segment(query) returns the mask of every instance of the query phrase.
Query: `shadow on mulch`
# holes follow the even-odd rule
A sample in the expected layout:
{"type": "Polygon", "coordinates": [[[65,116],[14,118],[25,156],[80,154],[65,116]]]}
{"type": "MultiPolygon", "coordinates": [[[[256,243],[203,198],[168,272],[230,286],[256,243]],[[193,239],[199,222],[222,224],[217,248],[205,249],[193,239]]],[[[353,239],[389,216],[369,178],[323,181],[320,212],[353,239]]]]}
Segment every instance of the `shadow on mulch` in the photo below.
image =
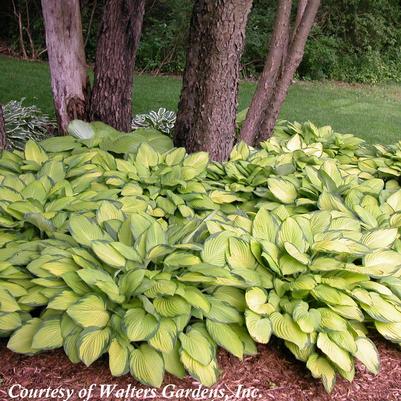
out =
{"type": "MultiPolygon", "coordinates": [[[[74,394],[68,401],[80,400],[78,394],[81,389],[89,387],[92,383],[96,384],[90,401],[140,400],[169,401],[202,399],[207,401],[222,400],[299,401],[401,401],[401,350],[380,338],[375,338],[381,357],[381,369],[378,376],[370,375],[363,366],[358,364],[354,383],[349,383],[339,377],[334,392],[330,395],[326,394],[320,382],[312,378],[303,364],[296,361],[279,341],[273,339],[268,346],[260,346],[258,355],[240,361],[223,351],[219,354],[219,362],[222,372],[219,382],[212,389],[223,391],[227,397],[219,398],[212,394],[199,398],[178,394],[176,396],[162,395],[160,389],[156,395],[149,394],[146,399],[138,393],[129,396],[122,394],[128,389],[145,389],[129,375],[114,379],[109,372],[107,358],[98,361],[88,368],[82,364],[72,365],[61,349],[31,357],[26,357],[12,353],[5,346],[5,341],[0,341],[0,401],[11,400],[40,401],[61,400],[66,398],[51,398],[45,395],[34,399],[34,396],[11,398],[8,392],[12,384],[19,384],[27,389],[66,388],[74,390],[74,394]],[[102,384],[116,385],[115,390],[122,389],[113,396],[100,397],[100,389],[102,384]],[[241,398],[235,395],[239,385],[249,390],[256,387],[257,395],[253,397],[245,395],[241,398]]],[[[164,385],[171,384],[176,385],[176,390],[196,389],[200,386],[190,377],[180,380],[170,376],[166,376],[164,385]]]]}

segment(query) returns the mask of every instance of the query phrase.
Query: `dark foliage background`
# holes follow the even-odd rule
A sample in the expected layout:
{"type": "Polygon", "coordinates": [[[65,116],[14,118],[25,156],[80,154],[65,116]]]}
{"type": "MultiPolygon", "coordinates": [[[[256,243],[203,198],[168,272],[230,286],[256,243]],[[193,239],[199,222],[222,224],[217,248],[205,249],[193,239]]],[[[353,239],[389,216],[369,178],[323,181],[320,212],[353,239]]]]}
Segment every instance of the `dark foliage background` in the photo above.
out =
{"type": "MultiPolygon", "coordinates": [[[[298,71],[300,78],[307,79],[330,79],[354,82],[376,83],[390,81],[401,82],[401,0],[323,0],[315,25],[307,44],[304,59],[298,71]]],[[[160,73],[181,73],[184,67],[186,39],[193,0],[148,0],[144,24],[143,34],[136,64],[139,70],[160,73]]],[[[0,51],[30,58],[46,59],[43,25],[39,0],[2,0],[0,11],[0,51]]],[[[271,31],[275,13],[275,2],[268,0],[255,0],[247,31],[247,43],[242,62],[243,66],[243,75],[247,77],[256,77],[263,66],[267,42],[271,31]]],[[[82,15],[87,57],[90,63],[94,60],[96,41],[104,0],[82,0],[82,15]]]]}

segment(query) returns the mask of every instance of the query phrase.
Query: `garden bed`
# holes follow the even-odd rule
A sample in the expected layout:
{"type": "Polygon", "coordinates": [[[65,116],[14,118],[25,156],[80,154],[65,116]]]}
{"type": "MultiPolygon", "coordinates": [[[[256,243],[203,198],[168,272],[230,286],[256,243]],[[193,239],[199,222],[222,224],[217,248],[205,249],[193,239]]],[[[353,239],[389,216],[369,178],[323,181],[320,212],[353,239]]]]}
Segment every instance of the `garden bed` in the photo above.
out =
{"type": "MultiPolygon", "coordinates": [[[[373,338],[378,347],[381,358],[381,369],[377,377],[369,373],[361,364],[357,364],[357,371],[353,384],[339,378],[332,395],[327,394],[318,380],[313,379],[301,363],[296,361],[280,342],[275,339],[266,346],[260,346],[258,355],[245,358],[243,362],[221,350],[219,357],[219,364],[222,370],[219,382],[213,388],[225,389],[226,394],[230,395],[241,385],[247,388],[253,387],[259,389],[259,400],[290,401],[397,401],[401,398],[401,368],[400,353],[396,346],[378,337],[373,338]]],[[[0,344],[0,353],[2,361],[0,368],[0,401],[9,400],[7,392],[11,385],[17,383],[29,388],[66,387],[78,391],[82,388],[87,388],[94,382],[99,389],[100,384],[115,384],[120,388],[127,388],[128,385],[142,387],[129,374],[119,378],[111,377],[108,367],[107,358],[102,358],[89,367],[85,367],[82,363],[74,365],[68,359],[62,350],[47,352],[31,357],[16,354],[6,349],[4,340],[0,344]]],[[[180,380],[168,375],[163,385],[174,383],[180,389],[198,388],[198,383],[189,377],[180,380]]],[[[100,398],[99,393],[96,389],[90,401],[113,401],[119,398],[100,398]]],[[[162,397],[151,398],[156,401],[170,400],[175,401],[179,399],[162,397]]],[[[40,401],[48,401],[52,398],[41,398],[40,401]]],[[[183,400],[190,400],[195,398],[179,398],[183,400]]],[[[73,397],[69,401],[74,401],[78,399],[73,397]]]]}

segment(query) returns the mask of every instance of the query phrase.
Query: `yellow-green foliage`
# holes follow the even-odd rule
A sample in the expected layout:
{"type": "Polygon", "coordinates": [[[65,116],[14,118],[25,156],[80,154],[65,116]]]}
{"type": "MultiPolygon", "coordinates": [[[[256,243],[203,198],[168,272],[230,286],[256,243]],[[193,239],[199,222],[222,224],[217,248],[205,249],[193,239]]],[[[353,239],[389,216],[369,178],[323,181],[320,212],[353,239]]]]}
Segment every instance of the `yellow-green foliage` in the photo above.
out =
{"type": "Polygon", "coordinates": [[[365,334],[370,325],[391,342],[401,343],[401,252],[399,230],[401,223],[400,152],[398,146],[367,148],[359,138],[334,133],[329,127],[317,128],[310,124],[283,125],[277,128],[275,136],[255,150],[241,143],[235,147],[228,162],[222,164],[209,162],[206,152],[187,155],[184,149],[172,148],[170,139],[146,130],[132,135],[119,134],[100,123],[87,125],[75,122],[72,132],[87,139],[77,139],[71,136],[49,139],[40,143],[28,142],[24,152],[3,152],[0,163],[0,334],[10,337],[8,347],[13,351],[26,354],[62,347],[72,362],[89,364],[108,352],[111,374],[118,376],[129,372],[142,383],[160,387],[165,370],[181,378],[187,372],[209,387],[218,379],[216,351],[218,345],[239,358],[257,353],[255,343],[267,343],[272,335],[281,338],[292,353],[331,391],[337,374],[352,381],[356,358],[375,374],[379,368],[377,349],[365,334]]]}

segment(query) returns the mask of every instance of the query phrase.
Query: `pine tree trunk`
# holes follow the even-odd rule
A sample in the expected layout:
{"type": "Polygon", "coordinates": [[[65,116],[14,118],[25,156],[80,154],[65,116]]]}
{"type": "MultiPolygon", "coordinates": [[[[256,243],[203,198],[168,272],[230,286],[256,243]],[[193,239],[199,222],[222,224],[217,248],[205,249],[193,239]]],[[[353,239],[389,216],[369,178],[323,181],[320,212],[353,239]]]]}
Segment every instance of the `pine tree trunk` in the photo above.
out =
{"type": "Polygon", "coordinates": [[[145,0],[107,0],[104,10],[96,51],[96,60],[94,72],[94,82],[91,99],[90,116],[91,120],[100,120],[119,130],[127,132],[131,130],[132,110],[132,89],[135,58],[141,34],[145,4],[145,0]]]}
{"type": "Polygon", "coordinates": [[[220,161],[227,159],[235,140],[235,125],[240,67],[240,60],[244,46],[246,23],[252,4],[252,0],[196,0],[194,6],[190,29],[189,43],[186,68],[184,74],[183,85],[175,129],[175,143],[179,146],[185,146],[188,152],[193,152],[203,150],[208,151],[212,159],[220,161]]]}
{"type": "Polygon", "coordinates": [[[6,134],[4,117],[3,113],[3,109],[1,103],[0,105],[0,150],[4,150],[6,148],[7,144],[6,134]]]}
{"type": "Polygon", "coordinates": [[[320,4],[320,0],[309,0],[303,12],[303,14],[290,45],[282,74],[277,83],[274,92],[275,92],[266,111],[265,116],[261,124],[260,130],[255,142],[258,143],[267,139],[271,136],[279,114],[282,105],[286,97],[293,78],[298,67],[302,59],[307,38],[314,22],[320,4]]]}
{"type": "Polygon", "coordinates": [[[263,71],[259,79],[258,84],[241,131],[241,139],[250,145],[254,145],[254,140],[257,136],[264,113],[272,97],[278,74],[279,74],[287,44],[290,21],[292,0],[280,0],[278,7],[275,24],[269,46],[269,49],[263,71]]]}
{"type": "Polygon", "coordinates": [[[88,89],[87,68],[84,49],[79,0],[65,0],[61,1],[47,0],[41,0],[46,33],[46,40],[51,76],[51,83],[56,115],[59,127],[61,133],[65,133],[69,122],[73,119],[85,119],[88,89]]]}

